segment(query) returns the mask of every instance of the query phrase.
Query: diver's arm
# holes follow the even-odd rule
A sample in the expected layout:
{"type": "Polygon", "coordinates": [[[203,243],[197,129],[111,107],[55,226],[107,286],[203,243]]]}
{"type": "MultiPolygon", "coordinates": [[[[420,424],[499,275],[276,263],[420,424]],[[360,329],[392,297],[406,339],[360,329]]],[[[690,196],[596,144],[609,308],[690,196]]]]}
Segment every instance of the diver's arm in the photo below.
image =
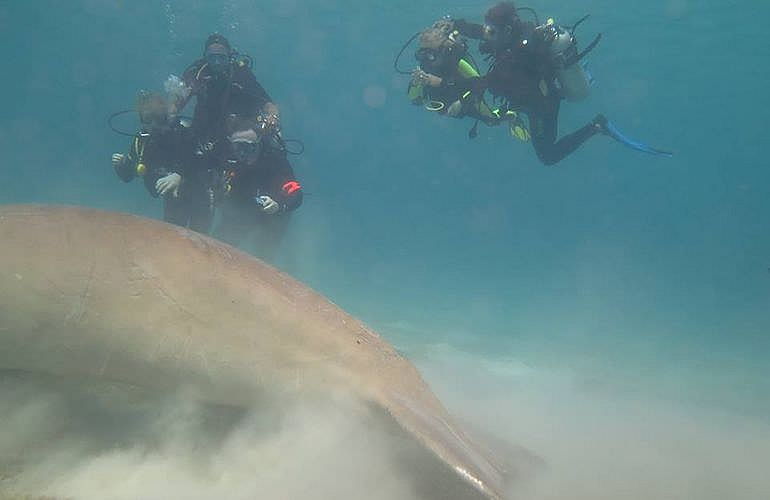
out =
{"type": "Polygon", "coordinates": [[[145,139],[142,135],[137,134],[132,141],[128,153],[124,155],[119,153],[113,154],[112,163],[117,176],[124,182],[130,182],[138,175],[142,175],[141,167],[141,156],[140,151],[143,151],[145,139]]]}
{"type": "MultiPolygon", "coordinates": [[[[273,100],[264,88],[257,80],[252,71],[246,68],[237,68],[234,77],[234,83],[247,98],[251,107],[253,106],[253,116],[264,109],[266,105],[273,102],[273,100]]],[[[243,110],[243,112],[248,114],[251,110],[243,110]]]]}
{"type": "Polygon", "coordinates": [[[272,128],[278,128],[280,123],[280,116],[279,109],[265,89],[256,79],[253,73],[248,68],[242,68],[238,70],[237,79],[237,83],[243,92],[247,96],[248,108],[240,111],[245,115],[260,118],[264,121],[272,128]]]}
{"type": "Polygon", "coordinates": [[[184,177],[182,173],[182,169],[177,166],[170,167],[160,166],[152,166],[148,167],[146,172],[143,177],[145,188],[152,197],[156,198],[169,193],[175,197],[178,196],[178,190],[183,181],[184,177]]]}
{"type": "Polygon", "coordinates": [[[157,138],[151,144],[149,138],[147,141],[147,146],[144,152],[142,160],[144,167],[141,174],[146,189],[152,197],[158,197],[158,191],[157,184],[158,180],[174,172],[173,167],[166,167],[169,163],[166,153],[169,151],[162,148],[168,148],[173,146],[166,141],[157,142],[161,138],[157,138]]]}
{"type": "Polygon", "coordinates": [[[253,92],[260,106],[263,108],[267,105],[273,103],[273,100],[264,88],[259,83],[255,77],[254,82],[254,87],[253,92]]]}
{"type": "Polygon", "coordinates": [[[175,198],[179,196],[179,189],[183,178],[178,172],[172,172],[158,179],[155,184],[155,190],[159,196],[166,196],[167,194],[175,198]]]}
{"type": "Polygon", "coordinates": [[[450,89],[455,91],[468,92],[475,94],[483,94],[485,87],[484,80],[478,76],[466,76],[458,73],[458,74],[447,75],[443,78],[440,78],[439,84],[434,86],[444,89],[450,89]]]}
{"type": "Polygon", "coordinates": [[[438,87],[444,85],[445,79],[433,74],[427,72],[420,68],[417,68],[412,74],[412,83],[415,85],[419,85],[433,87],[438,87]]]}
{"type": "Polygon", "coordinates": [[[193,95],[197,93],[199,88],[198,79],[199,75],[203,68],[205,61],[199,60],[189,66],[184,72],[181,79],[183,84],[188,90],[184,97],[178,97],[175,101],[173,107],[174,107],[173,111],[177,113],[181,112],[187,104],[193,95]]]}
{"type": "Polygon", "coordinates": [[[116,174],[123,182],[130,182],[135,178],[136,174],[135,167],[131,168],[128,156],[121,153],[114,153],[112,156],[112,164],[116,174]]]}
{"type": "Polygon", "coordinates": [[[276,200],[279,204],[281,208],[279,213],[284,213],[294,211],[302,204],[303,198],[303,192],[300,183],[294,179],[289,179],[281,185],[281,196],[276,200]]]}
{"type": "Polygon", "coordinates": [[[259,102],[264,106],[264,105],[273,101],[271,97],[260,83],[257,81],[255,76],[249,70],[249,74],[251,77],[251,90],[259,102]]]}
{"type": "Polygon", "coordinates": [[[191,128],[178,122],[174,130],[174,136],[167,149],[167,163],[169,164],[171,171],[179,174],[184,178],[193,177],[197,175],[201,170],[205,170],[210,161],[210,157],[211,153],[207,154],[203,152],[198,153],[198,146],[197,139],[194,132],[191,128]]]}
{"type": "Polygon", "coordinates": [[[300,183],[297,181],[292,168],[285,155],[276,151],[268,153],[266,160],[272,164],[269,166],[270,178],[267,183],[268,188],[266,193],[258,193],[267,195],[277,203],[280,207],[278,213],[283,213],[292,211],[296,209],[301,205],[303,198],[303,192],[300,183]]]}
{"type": "Polygon", "coordinates": [[[181,127],[176,129],[173,134],[164,136],[163,151],[153,164],[163,165],[159,168],[150,168],[145,176],[145,185],[152,196],[167,196],[178,197],[180,188],[193,164],[193,155],[189,154],[192,147],[191,137],[188,133],[188,129],[181,127]]]}
{"type": "Polygon", "coordinates": [[[149,194],[156,199],[158,196],[158,191],[156,187],[157,181],[169,173],[165,168],[149,168],[143,177],[144,185],[149,194]]]}

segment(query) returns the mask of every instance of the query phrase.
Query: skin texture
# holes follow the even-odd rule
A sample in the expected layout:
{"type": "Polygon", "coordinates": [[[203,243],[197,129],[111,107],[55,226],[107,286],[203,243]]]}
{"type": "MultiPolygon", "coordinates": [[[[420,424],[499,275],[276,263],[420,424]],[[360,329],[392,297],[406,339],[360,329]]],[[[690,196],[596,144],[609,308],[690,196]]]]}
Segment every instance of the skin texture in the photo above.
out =
{"type": "Polygon", "coordinates": [[[179,227],[135,216],[74,207],[27,205],[0,206],[0,369],[111,380],[149,388],[191,387],[211,402],[247,406],[265,388],[287,394],[345,394],[384,411],[418,442],[484,498],[503,498],[506,473],[458,428],[412,364],[366,326],[308,287],[233,247],[179,227]]]}

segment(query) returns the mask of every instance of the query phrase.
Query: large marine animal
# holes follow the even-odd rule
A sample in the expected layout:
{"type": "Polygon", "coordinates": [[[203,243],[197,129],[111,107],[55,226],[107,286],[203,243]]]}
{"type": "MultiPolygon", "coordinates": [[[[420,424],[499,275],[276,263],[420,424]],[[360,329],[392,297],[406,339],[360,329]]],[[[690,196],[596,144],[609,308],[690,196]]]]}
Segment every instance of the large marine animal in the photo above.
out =
{"type": "Polygon", "coordinates": [[[347,394],[402,429],[467,495],[488,498],[504,498],[507,473],[455,423],[412,364],[372,330],[316,292],[286,274],[231,246],[179,227],[141,217],[87,208],[45,205],[10,205],[0,207],[0,369],[113,381],[151,389],[191,387],[204,399],[219,404],[249,406],[265,388],[300,398],[304,395],[347,394]]]}

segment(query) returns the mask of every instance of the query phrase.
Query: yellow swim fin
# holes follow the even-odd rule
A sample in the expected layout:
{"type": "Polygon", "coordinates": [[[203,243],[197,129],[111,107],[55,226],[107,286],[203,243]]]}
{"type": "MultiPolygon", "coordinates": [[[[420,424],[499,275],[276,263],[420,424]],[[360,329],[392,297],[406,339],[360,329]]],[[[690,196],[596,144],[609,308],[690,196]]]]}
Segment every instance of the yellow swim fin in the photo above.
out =
{"type": "Polygon", "coordinates": [[[526,128],[519,124],[512,124],[512,127],[510,129],[511,134],[518,139],[523,142],[528,142],[530,139],[530,133],[526,128]]]}
{"type": "Polygon", "coordinates": [[[527,142],[531,139],[530,133],[521,117],[515,111],[506,111],[506,118],[509,122],[509,131],[512,136],[523,142],[527,142]]]}

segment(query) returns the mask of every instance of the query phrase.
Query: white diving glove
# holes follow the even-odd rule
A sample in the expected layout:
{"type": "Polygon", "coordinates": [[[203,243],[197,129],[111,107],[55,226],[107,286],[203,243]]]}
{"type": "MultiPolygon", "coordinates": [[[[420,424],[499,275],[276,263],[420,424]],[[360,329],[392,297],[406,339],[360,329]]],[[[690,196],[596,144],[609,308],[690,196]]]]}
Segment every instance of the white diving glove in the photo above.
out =
{"type": "Polygon", "coordinates": [[[180,174],[174,173],[170,174],[157,180],[155,187],[157,192],[161,196],[171,193],[173,197],[178,197],[179,193],[178,193],[182,178],[180,174]]]}
{"type": "Polygon", "coordinates": [[[279,204],[269,196],[265,195],[255,197],[258,204],[263,212],[270,215],[278,212],[280,208],[279,204]]]}
{"type": "Polygon", "coordinates": [[[121,153],[114,153],[111,160],[113,168],[117,169],[124,161],[125,159],[125,155],[121,153]]]}

